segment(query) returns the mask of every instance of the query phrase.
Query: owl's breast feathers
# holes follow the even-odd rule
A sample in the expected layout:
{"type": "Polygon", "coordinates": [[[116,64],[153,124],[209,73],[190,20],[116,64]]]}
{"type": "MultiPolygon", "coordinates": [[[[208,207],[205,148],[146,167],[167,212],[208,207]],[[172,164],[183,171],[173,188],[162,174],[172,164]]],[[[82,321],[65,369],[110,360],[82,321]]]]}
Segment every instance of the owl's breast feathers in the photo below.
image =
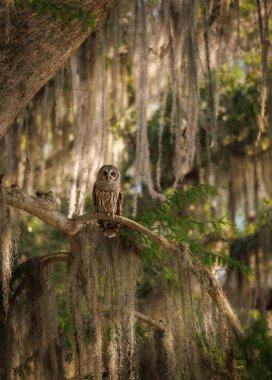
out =
{"type": "Polygon", "coordinates": [[[120,181],[111,181],[97,180],[94,185],[93,192],[93,196],[95,208],[97,212],[101,212],[115,214],[119,214],[119,208],[118,204],[121,191],[120,181]]]}
{"type": "Polygon", "coordinates": [[[101,190],[98,186],[96,189],[96,208],[98,212],[104,212],[114,214],[118,213],[117,212],[117,204],[119,195],[119,191],[114,191],[116,192],[101,190]]]}
{"type": "MultiPolygon", "coordinates": [[[[122,215],[122,210],[123,198],[121,186],[119,181],[114,182],[110,182],[101,180],[97,180],[94,185],[93,192],[93,199],[95,210],[96,212],[109,213],[113,215],[122,215]]],[[[117,232],[119,228],[119,224],[110,221],[98,220],[98,223],[102,228],[105,236],[109,238],[115,237],[117,232]]]]}
{"type": "Polygon", "coordinates": [[[119,188],[120,190],[121,184],[120,186],[120,181],[113,181],[101,180],[97,179],[94,185],[94,186],[99,189],[108,192],[116,192],[119,188]]]}

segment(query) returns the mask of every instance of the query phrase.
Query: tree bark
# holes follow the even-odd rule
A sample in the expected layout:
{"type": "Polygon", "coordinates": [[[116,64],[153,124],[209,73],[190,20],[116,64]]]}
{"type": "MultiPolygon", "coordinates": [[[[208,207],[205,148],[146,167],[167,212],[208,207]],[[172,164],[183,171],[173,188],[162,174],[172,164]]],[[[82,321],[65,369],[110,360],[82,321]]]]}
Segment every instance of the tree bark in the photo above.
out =
{"type": "MultiPolygon", "coordinates": [[[[69,25],[65,22],[61,20],[53,20],[49,15],[43,16],[39,16],[30,11],[25,2],[22,7],[10,6],[10,25],[8,25],[7,9],[5,5],[0,5],[0,97],[1,101],[0,106],[0,139],[2,138],[18,114],[29,102],[38,91],[58,70],[94,29],[97,24],[108,15],[108,13],[117,5],[118,0],[86,0],[79,2],[83,9],[90,13],[94,18],[95,21],[94,26],[86,28],[80,20],[73,20],[69,25]],[[7,29],[9,29],[7,42],[7,29]]],[[[60,0],[55,0],[54,3],[60,3],[60,0]]]]}

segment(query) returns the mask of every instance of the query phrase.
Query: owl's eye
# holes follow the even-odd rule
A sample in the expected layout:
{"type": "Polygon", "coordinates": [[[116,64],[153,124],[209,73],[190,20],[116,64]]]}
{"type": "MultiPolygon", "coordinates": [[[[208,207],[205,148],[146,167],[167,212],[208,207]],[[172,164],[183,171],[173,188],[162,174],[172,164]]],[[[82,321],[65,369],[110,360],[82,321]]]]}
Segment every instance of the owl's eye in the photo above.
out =
{"type": "Polygon", "coordinates": [[[105,171],[102,173],[105,175],[107,175],[107,172],[105,171]]]}
{"type": "Polygon", "coordinates": [[[110,173],[111,176],[115,176],[115,173],[113,172],[110,173]]]}

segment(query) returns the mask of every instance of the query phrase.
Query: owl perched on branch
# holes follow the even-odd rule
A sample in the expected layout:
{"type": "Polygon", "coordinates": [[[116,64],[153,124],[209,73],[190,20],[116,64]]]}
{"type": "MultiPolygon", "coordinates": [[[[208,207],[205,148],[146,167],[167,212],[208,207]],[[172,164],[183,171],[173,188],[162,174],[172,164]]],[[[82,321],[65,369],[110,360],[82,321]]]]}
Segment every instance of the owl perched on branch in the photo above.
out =
{"type": "MultiPolygon", "coordinates": [[[[122,214],[123,196],[121,186],[121,178],[119,169],[115,166],[111,165],[103,165],[99,170],[97,174],[97,178],[93,188],[93,200],[95,211],[105,213],[113,216],[122,214]]],[[[119,224],[109,221],[99,220],[98,222],[107,237],[111,238],[115,236],[119,228],[119,224]]]]}

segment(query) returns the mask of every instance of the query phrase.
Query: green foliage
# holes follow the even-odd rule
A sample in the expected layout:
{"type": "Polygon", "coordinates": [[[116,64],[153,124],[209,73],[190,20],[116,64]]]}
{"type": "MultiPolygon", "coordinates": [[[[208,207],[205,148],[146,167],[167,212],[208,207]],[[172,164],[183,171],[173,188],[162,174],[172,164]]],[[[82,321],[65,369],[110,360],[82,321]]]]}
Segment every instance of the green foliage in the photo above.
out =
{"type": "Polygon", "coordinates": [[[220,348],[220,344],[218,344],[218,346],[213,348],[209,350],[211,362],[213,365],[215,370],[220,373],[221,377],[222,376],[225,374],[226,370],[226,360],[225,356],[220,348]]]}
{"type": "Polygon", "coordinates": [[[166,200],[162,202],[158,203],[151,204],[150,209],[145,211],[143,214],[135,218],[136,222],[143,224],[151,229],[160,231],[163,227],[172,226],[181,223],[184,227],[189,221],[191,228],[195,221],[188,216],[185,222],[184,218],[174,217],[175,211],[181,210],[187,206],[192,205],[196,203],[201,200],[206,200],[210,196],[217,196],[217,189],[213,186],[206,184],[201,184],[191,187],[185,191],[174,191],[173,189],[169,189],[166,193],[166,200]],[[158,221],[165,224],[159,224],[155,222],[159,222],[158,221]]]}
{"type": "Polygon", "coordinates": [[[143,328],[143,326],[139,324],[136,323],[135,325],[135,329],[136,339],[141,342],[144,342],[147,338],[148,337],[147,330],[143,328]]]}
{"type": "Polygon", "coordinates": [[[27,258],[29,257],[38,256],[42,254],[57,251],[63,251],[67,250],[67,241],[61,233],[45,224],[38,219],[34,217],[29,217],[27,222],[21,223],[20,228],[21,233],[19,242],[18,247],[18,252],[20,252],[20,255],[27,258]]]}
{"type": "Polygon", "coordinates": [[[209,250],[205,251],[202,257],[202,263],[203,263],[208,266],[211,267],[216,264],[220,266],[225,267],[227,266],[241,271],[244,275],[250,278],[252,277],[253,273],[250,267],[244,264],[239,260],[235,259],[232,259],[231,257],[223,255],[220,253],[209,250]]]}
{"type": "MultiPolygon", "coordinates": [[[[259,150],[267,149],[270,140],[267,123],[264,119],[264,131],[257,140],[260,111],[260,100],[261,74],[260,67],[261,58],[258,49],[252,49],[248,51],[243,51],[238,59],[234,61],[232,66],[225,64],[218,68],[217,72],[213,71],[213,79],[216,83],[217,88],[219,92],[219,100],[217,117],[219,150],[212,152],[212,160],[216,167],[224,168],[228,161],[225,157],[230,157],[234,154],[250,154],[259,150]]],[[[208,83],[204,81],[200,90],[202,117],[203,122],[208,119],[208,110],[209,88],[208,83]]],[[[209,132],[201,130],[200,138],[203,149],[206,145],[206,139],[210,140],[209,132]]],[[[252,43],[258,43],[257,30],[252,38],[252,43]]],[[[202,157],[204,154],[204,163],[205,161],[205,154],[203,150],[202,157]]],[[[267,70],[272,70],[270,65],[267,70]]],[[[248,35],[248,29],[244,32],[248,35]]]]}
{"type": "MultiPolygon", "coordinates": [[[[27,3],[30,9],[35,13],[40,16],[46,15],[55,20],[60,20],[67,24],[71,24],[72,21],[77,20],[81,22],[84,27],[89,28],[94,28],[96,22],[96,18],[89,12],[83,9],[80,1],[76,0],[71,0],[63,2],[56,1],[38,0],[28,0],[27,3]]],[[[25,2],[22,0],[15,0],[14,3],[17,6],[22,6],[25,2]]]]}
{"type": "Polygon", "coordinates": [[[93,200],[92,199],[91,195],[88,195],[86,198],[85,202],[85,206],[84,208],[85,212],[94,212],[93,200]]]}
{"type": "Polygon", "coordinates": [[[59,320],[59,329],[63,336],[65,345],[67,349],[66,350],[65,360],[68,364],[72,362],[73,358],[73,354],[72,335],[72,323],[70,314],[68,310],[62,309],[60,315],[61,313],[59,320]]]}
{"type": "MultiPolygon", "coordinates": [[[[184,210],[188,209],[189,206],[194,205],[201,201],[207,201],[209,197],[219,195],[215,186],[204,184],[190,187],[187,191],[174,191],[171,189],[167,191],[165,201],[158,203],[154,203],[151,208],[135,218],[136,221],[157,233],[164,236],[169,240],[178,244],[186,244],[191,254],[205,265],[211,267],[216,265],[223,266],[229,266],[238,269],[246,275],[251,276],[251,269],[238,260],[235,260],[221,253],[205,248],[204,244],[204,239],[207,234],[212,234],[218,237],[224,231],[224,227],[229,224],[225,218],[217,219],[210,219],[206,221],[200,221],[191,215],[184,215],[184,210]]],[[[175,285],[176,283],[175,275],[171,269],[164,263],[164,254],[155,242],[134,232],[122,229],[122,232],[126,237],[139,244],[140,248],[140,254],[144,261],[147,270],[154,270],[154,268],[159,268],[165,279],[175,285]]]]}
{"type": "Polygon", "coordinates": [[[258,88],[259,82],[257,78],[250,78],[250,72],[246,72],[244,67],[234,66],[230,69],[225,66],[222,66],[220,74],[220,81],[222,88],[222,94],[220,102],[220,111],[218,117],[219,128],[222,132],[222,137],[228,144],[231,143],[235,149],[241,150],[243,147],[243,143],[250,144],[255,144],[258,131],[256,128],[257,120],[257,116],[260,111],[258,103],[258,88]]]}
{"type": "Polygon", "coordinates": [[[256,216],[254,225],[255,229],[256,230],[265,225],[271,229],[272,229],[272,199],[265,199],[259,208],[256,216]]]}
{"type": "Polygon", "coordinates": [[[243,362],[245,371],[243,379],[248,380],[253,380],[257,379],[264,380],[270,380],[272,377],[272,362],[271,358],[272,348],[272,337],[269,331],[267,323],[258,316],[252,323],[250,327],[246,330],[244,336],[239,337],[237,344],[238,357],[240,357],[240,362],[243,362]]]}

